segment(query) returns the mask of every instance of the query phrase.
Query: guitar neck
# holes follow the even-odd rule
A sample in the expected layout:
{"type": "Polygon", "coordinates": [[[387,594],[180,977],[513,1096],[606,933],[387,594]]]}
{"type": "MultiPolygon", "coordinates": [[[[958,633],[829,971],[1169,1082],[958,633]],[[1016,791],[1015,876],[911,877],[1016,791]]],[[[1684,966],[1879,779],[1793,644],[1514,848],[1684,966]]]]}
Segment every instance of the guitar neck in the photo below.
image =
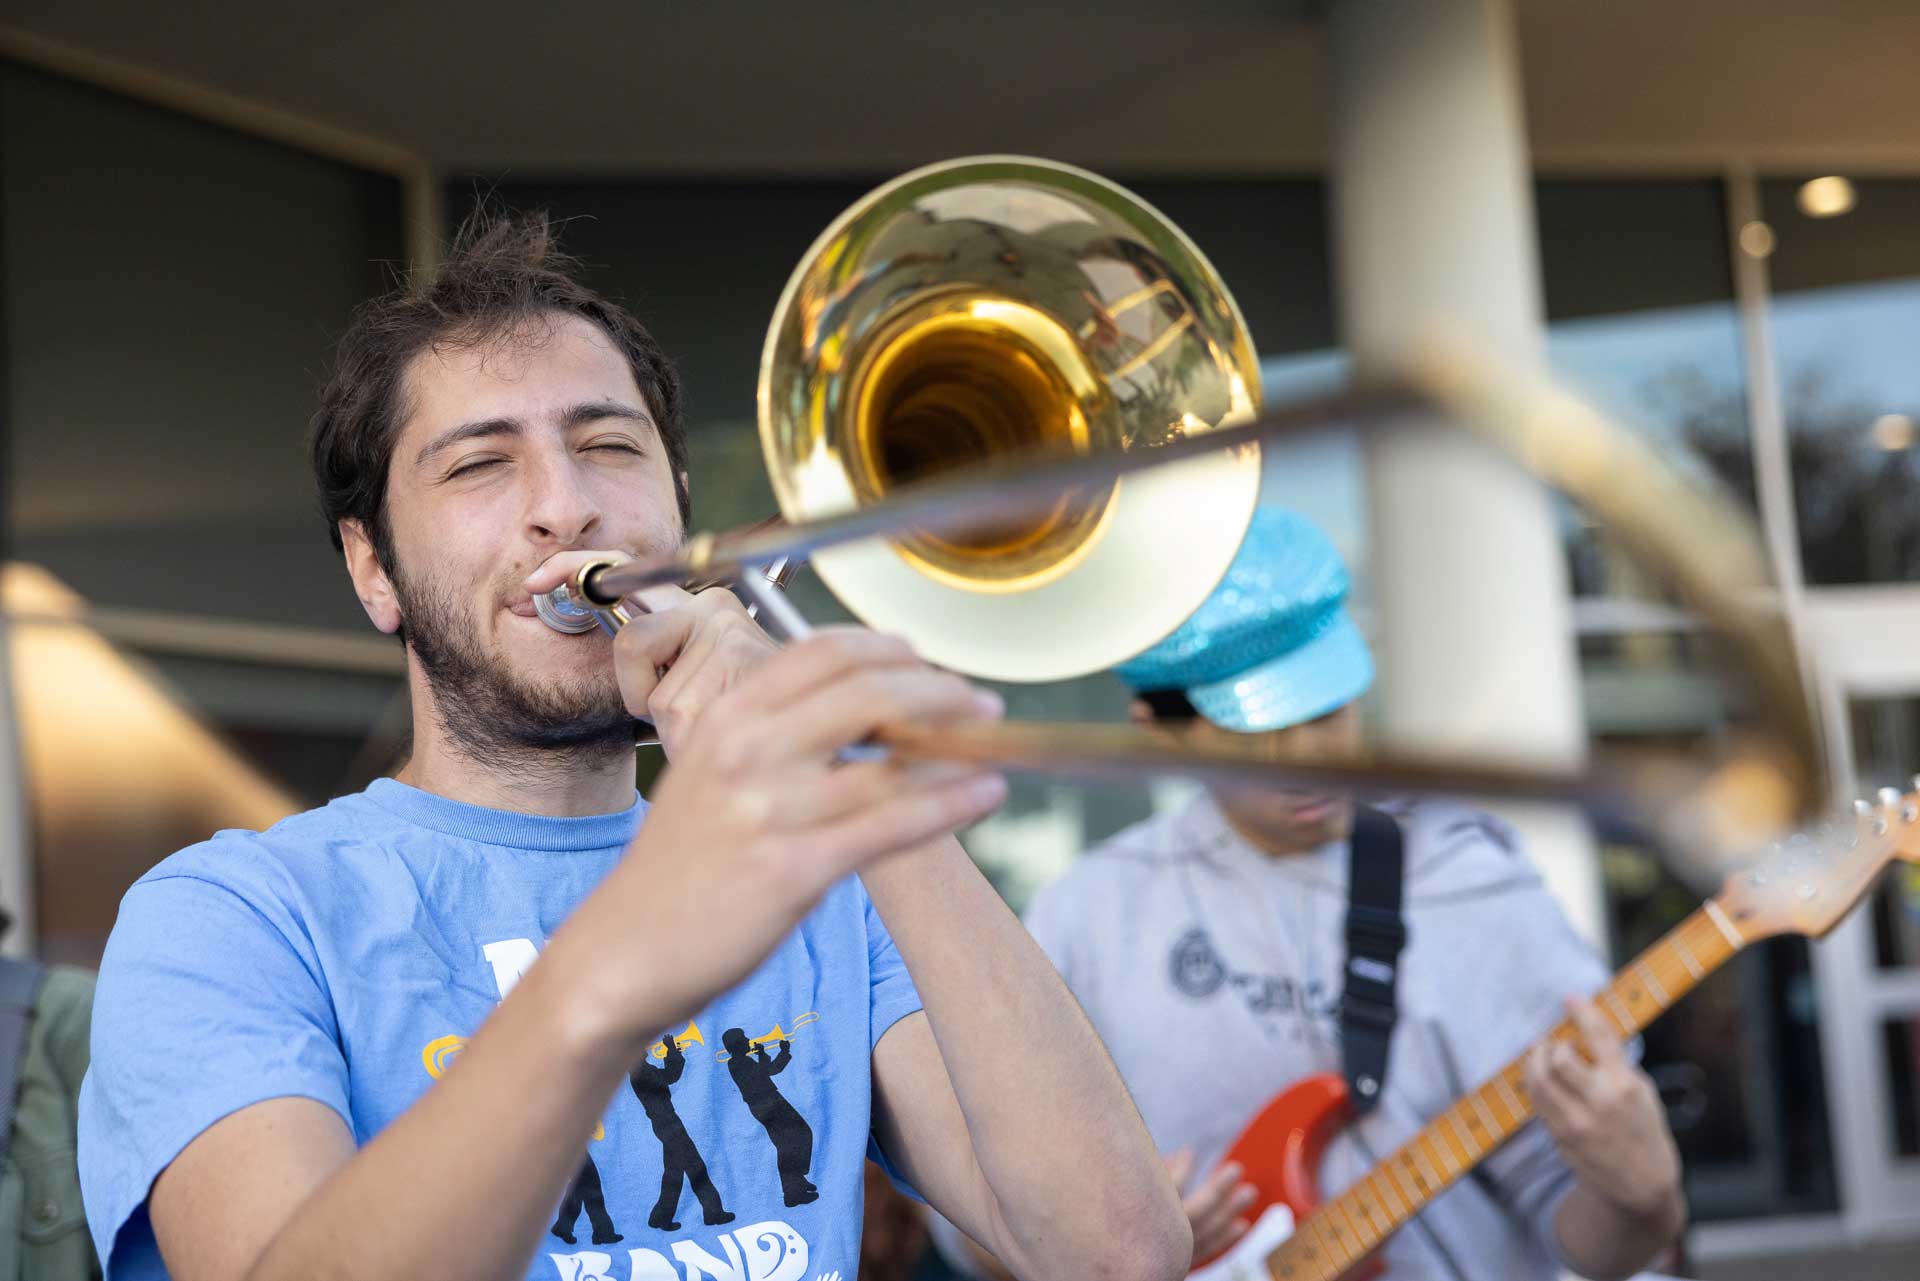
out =
{"type": "MultiPolygon", "coordinates": [[[[1333,1281],[1369,1255],[1421,1209],[1520,1130],[1535,1115],[1524,1085],[1524,1066],[1530,1047],[1478,1088],[1456,1102],[1350,1188],[1315,1209],[1288,1240],[1267,1257],[1267,1270],[1276,1281],[1333,1281]]],[[[1742,947],[1744,940],[1716,899],[1710,900],[1623,969],[1595,999],[1599,1011],[1625,1037],[1648,1025],[1742,947]]],[[[1536,1044],[1576,1038],[1572,1022],[1564,1019],[1536,1044]]]]}

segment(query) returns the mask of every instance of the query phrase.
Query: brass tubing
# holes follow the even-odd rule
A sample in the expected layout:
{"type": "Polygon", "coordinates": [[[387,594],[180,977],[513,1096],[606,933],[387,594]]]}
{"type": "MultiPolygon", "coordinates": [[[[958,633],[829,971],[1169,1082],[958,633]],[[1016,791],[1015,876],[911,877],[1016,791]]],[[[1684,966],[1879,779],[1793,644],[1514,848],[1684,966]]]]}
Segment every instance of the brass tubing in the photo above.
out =
{"type": "Polygon", "coordinates": [[[842,515],[800,524],[760,524],[741,531],[697,534],[679,552],[625,562],[597,571],[584,582],[588,600],[604,606],[648,586],[734,576],[746,568],[864,538],[891,536],[922,529],[951,534],[1007,519],[1068,490],[1110,482],[1134,471],[1266,440],[1317,434],[1347,427],[1372,428],[1431,404],[1425,397],[1387,387],[1301,400],[1269,411],[1245,423],[1171,440],[1147,450],[1003,459],[955,471],[935,480],[903,485],[883,501],[842,515]]]}
{"type": "MultiPolygon", "coordinates": [[[[1783,625],[1751,605],[1752,588],[1764,582],[1764,566],[1742,515],[1721,497],[1679,483],[1643,443],[1539,374],[1507,367],[1466,343],[1446,338],[1419,348],[1404,380],[1273,408],[1252,420],[1143,450],[996,462],[901,488],[878,504],[824,520],[697,536],[679,553],[599,568],[579,580],[587,599],[604,607],[647,585],[717,578],[847,541],[923,529],[961,531],[1074,489],[1213,450],[1346,428],[1368,431],[1432,422],[1436,415],[1474,432],[1604,521],[1610,531],[1729,642],[1755,693],[1772,742],[1690,775],[1709,797],[1688,824],[1692,836],[1805,819],[1825,804],[1827,780],[1822,743],[1798,655],[1783,625]],[[1733,811],[1737,806],[1753,810],[1745,823],[1733,811]]],[[[1091,777],[1161,773],[1209,779],[1269,778],[1573,799],[1596,795],[1592,780],[1483,760],[1434,761],[1379,754],[1341,762],[1281,762],[1223,750],[1199,754],[1114,726],[1005,725],[935,735],[891,729],[877,740],[903,753],[1091,777]]],[[[1615,770],[1636,789],[1650,785],[1646,770],[1615,770]]]]}

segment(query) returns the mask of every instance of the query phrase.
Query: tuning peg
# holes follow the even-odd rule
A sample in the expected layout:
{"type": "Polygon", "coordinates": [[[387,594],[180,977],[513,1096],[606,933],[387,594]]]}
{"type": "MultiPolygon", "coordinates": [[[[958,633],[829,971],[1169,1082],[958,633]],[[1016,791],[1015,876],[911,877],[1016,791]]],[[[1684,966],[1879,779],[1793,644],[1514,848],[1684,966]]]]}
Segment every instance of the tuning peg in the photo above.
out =
{"type": "Polygon", "coordinates": [[[1903,823],[1910,824],[1920,820],[1920,805],[1910,801],[1902,805],[1900,812],[1903,823]]]}
{"type": "Polygon", "coordinates": [[[1853,813],[1857,816],[1862,817],[1870,816],[1873,812],[1874,807],[1870,802],[1864,799],[1856,799],[1852,804],[1853,813]]]}
{"type": "Polygon", "coordinates": [[[1877,797],[1882,807],[1893,808],[1898,805],[1902,795],[1897,789],[1890,787],[1884,787],[1878,790],[1877,797]]]}

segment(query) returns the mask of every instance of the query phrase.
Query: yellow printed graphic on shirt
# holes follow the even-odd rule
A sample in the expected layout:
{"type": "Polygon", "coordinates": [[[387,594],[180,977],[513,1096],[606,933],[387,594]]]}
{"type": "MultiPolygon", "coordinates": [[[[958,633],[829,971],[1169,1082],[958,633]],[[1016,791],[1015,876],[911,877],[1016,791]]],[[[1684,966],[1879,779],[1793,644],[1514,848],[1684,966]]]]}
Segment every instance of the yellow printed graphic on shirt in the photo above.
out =
{"type": "MultiPolygon", "coordinates": [[[[789,1040],[804,1027],[819,1021],[821,1017],[817,1011],[809,1011],[793,1017],[790,1031],[777,1022],[769,1033],[747,1040],[750,1047],[770,1047],[789,1040]]],[[[683,1055],[691,1057],[689,1046],[696,1046],[703,1050],[707,1049],[707,1038],[696,1021],[690,1021],[684,1031],[673,1035],[670,1039],[683,1055]]],[[[664,1060],[668,1052],[666,1037],[649,1047],[648,1056],[655,1060],[664,1060]]],[[[724,1063],[732,1056],[725,1049],[712,1051],[714,1062],[724,1063]]]]}
{"type": "Polygon", "coordinates": [[[423,1047],[422,1055],[423,1067],[435,1081],[441,1078],[461,1049],[465,1047],[469,1038],[456,1034],[439,1037],[423,1047]]]}

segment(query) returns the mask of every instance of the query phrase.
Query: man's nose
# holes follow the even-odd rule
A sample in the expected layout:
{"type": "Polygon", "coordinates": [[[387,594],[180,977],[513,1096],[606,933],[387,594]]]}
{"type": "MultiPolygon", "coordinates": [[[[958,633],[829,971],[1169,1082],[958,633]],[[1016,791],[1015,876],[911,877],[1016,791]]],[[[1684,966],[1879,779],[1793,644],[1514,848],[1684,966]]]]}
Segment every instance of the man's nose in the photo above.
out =
{"type": "Polygon", "coordinates": [[[564,547],[581,544],[601,523],[600,505],[578,469],[569,459],[554,459],[539,468],[534,490],[530,496],[527,520],[530,533],[539,541],[556,543],[564,547]]]}

